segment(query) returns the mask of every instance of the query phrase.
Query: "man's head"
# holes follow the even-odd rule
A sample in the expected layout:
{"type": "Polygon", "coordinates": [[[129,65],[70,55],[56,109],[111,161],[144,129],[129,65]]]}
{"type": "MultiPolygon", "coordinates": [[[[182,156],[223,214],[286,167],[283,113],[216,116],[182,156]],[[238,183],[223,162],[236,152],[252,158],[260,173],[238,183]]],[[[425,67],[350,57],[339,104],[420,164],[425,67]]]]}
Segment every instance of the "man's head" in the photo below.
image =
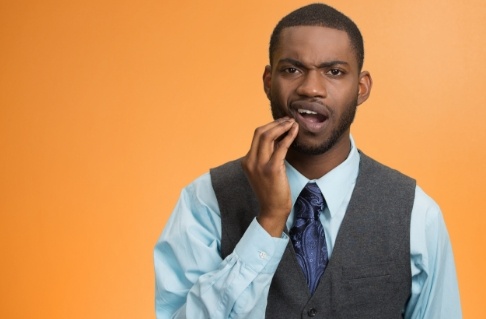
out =
{"type": "Polygon", "coordinates": [[[349,139],[350,127],[353,121],[357,106],[368,98],[372,83],[369,73],[361,70],[363,61],[363,45],[361,35],[355,24],[345,16],[334,9],[322,4],[313,4],[294,11],[282,19],[275,28],[270,45],[270,65],[266,67],[263,76],[264,90],[271,103],[272,114],[275,119],[287,116],[295,119],[299,127],[299,131],[290,151],[308,155],[318,155],[334,151],[342,153],[349,152],[349,139]]]}
{"type": "Polygon", "coordinates": [[[274,29],[270,39],[269,52],[270,65],[273,63],[273,56],[276,49],[280,43],[281,33],[283,29],[294,26],[320,26],[343,31],[347,33],[352,47],[355,51],[357,61],[359,70],[362,68],[364,59],[364,48],[362,35],[354,22],[342,13],[327,5],[320,3],[315,3],[300,8],[292,12],[280,20],[274,29]]]}

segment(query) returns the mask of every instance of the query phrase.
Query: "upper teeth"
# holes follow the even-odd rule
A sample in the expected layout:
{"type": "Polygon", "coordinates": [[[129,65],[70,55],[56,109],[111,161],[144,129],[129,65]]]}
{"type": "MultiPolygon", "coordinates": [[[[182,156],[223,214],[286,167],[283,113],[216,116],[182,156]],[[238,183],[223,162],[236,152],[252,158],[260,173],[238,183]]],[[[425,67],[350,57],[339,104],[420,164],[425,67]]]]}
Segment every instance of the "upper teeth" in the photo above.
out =
{"type": "Polygon", "coordinates": [[[302,113],[307,114],[311,114],[315,115],[318,113],[316,112],[304,109],[298,109],[298,112],[302,114],[302,113]]]}

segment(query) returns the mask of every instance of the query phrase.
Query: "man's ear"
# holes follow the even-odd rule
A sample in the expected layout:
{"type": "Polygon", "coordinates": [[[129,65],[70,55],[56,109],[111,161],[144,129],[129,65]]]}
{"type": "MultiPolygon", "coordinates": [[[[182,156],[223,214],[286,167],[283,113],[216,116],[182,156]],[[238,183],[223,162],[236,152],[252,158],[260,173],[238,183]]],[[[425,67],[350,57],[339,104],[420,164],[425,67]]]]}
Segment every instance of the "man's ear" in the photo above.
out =
{"type": "Polygon", "coordinates": [[[269,65],[267,65],[264,70],[263,77],[262,75],[264,90],[266,95],[269,100],[270,100],[270,96],[271,80],[272,73],[271,70],[271,66],[269,65]]]}
{"type": "Polygon", "coordinates": [[[370,94],[372,86],[372,79],[370,73],[367,71],[362,71],[359,76],[359,85],[358,96],[357,105],[361,104],[367,100],[370,94]]]}

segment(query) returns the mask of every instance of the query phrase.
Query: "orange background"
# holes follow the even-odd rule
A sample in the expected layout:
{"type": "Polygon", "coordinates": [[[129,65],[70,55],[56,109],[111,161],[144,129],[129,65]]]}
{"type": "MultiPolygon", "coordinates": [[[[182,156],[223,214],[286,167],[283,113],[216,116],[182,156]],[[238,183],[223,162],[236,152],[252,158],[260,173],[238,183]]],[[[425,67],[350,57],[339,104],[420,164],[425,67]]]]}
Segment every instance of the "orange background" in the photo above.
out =
{"type": "MultiPolygon", "coordinates": [[[[154,318],[152,249],[184,185],[213,166],[246,153],[254,128],[270,120],[269,107],[262,90],[261,75],[267,60],[267,45],[270,33],[279,18],[307,1],[108,1],[80,0],[0,1],[0,249],[1,255],[0,318],[154,318]]],[[[483,318],[486,281],[484,191],[486,186],[485,145],[486,92],[484,88],[486,73],[486,4],[483,0],[343,1],[328,1],[354,19],[364,34],[366,51],[365,67],[375,79],[371,97],[360,109],[352,132],[359,147],[369,155],[418,179],[419,184],[440,204],[453,242],[465,318],[483,318]]]]}

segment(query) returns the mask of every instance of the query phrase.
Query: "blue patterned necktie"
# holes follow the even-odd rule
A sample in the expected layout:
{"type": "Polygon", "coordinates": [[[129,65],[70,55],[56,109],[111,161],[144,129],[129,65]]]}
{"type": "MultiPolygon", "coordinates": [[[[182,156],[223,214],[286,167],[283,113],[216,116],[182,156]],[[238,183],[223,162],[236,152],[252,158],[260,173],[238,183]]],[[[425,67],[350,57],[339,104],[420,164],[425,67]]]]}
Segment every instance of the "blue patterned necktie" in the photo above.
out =
{"type": "Polygon", "coordinates": [[[308,183],[300,194],[294,206],[294,224],[289,233],[298,261],[305,275],[310,292],[313,294],[319,282],[321,276],[324,272],[328,262],[328,254],[324,231],[321,223],[319,219],[319,214],[325,207],[325,200],[317,184],[313,183],[308,183]]]}

